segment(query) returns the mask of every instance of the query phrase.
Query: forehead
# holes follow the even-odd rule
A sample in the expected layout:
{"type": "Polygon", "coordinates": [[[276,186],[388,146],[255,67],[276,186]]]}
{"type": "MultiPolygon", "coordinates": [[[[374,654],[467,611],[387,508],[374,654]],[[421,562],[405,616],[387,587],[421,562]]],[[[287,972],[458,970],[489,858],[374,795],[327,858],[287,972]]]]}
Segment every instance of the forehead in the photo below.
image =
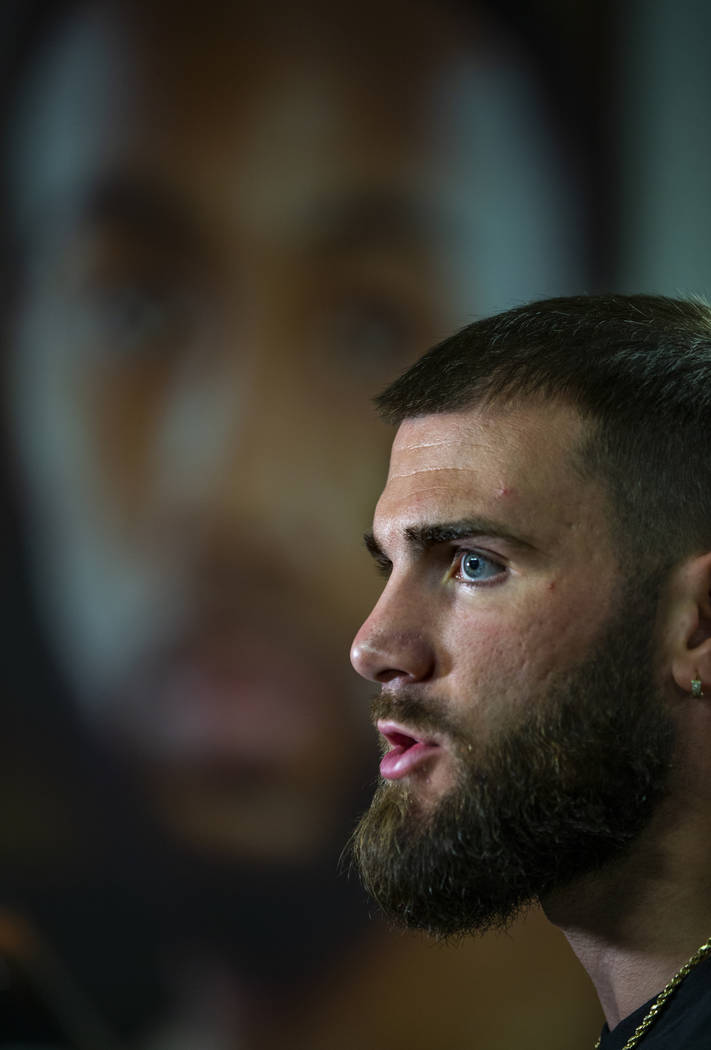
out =
{"type": "Polygon", "coordinates": [[[551,543],[557,534],[571,530],[584,519],[592,529],[603,525],[607,509],[603,491],[599,483],[583,479],[575,468],[574,455],[587,431],[577,411],[564,405],[535,403],[504,408],[475,409],[420,417],[405,421],[398,430],[393,446],[387,482],[375,515],[382,528],[397,523],[397,528],[428,520],[447,520],[475,514],[506,521],[509,527],[518,528],[523,537],[551,543]]]}
{"type": "Polygon", "coordinates": [[[487,469],[504,472],[509,476],[528,475],[533,470],[540,479],[550,474],[558,476],[564,466],[566,475],[572,475],[571,455],[584,436],[585,428],[579,413],[573,407],[548,401],[533,401],[520,404],[468,409],[419,417],[404,421],[397,431],[392,450],[389,479],[416,474],[424,476],[432,472],[473,469],[486,465],[487,469]]]}

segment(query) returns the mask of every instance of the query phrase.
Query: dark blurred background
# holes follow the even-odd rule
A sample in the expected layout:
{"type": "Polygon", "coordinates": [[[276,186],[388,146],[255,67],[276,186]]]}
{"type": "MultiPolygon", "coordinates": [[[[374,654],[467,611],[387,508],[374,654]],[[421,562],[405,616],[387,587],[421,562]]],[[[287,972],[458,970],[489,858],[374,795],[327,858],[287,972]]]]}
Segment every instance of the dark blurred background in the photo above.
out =
{"type": "Polygon", "coordinates": [[[371,412],[370,398],[429,345],[479,316],[540,296],[609,290],[704,294],[708,281],[706,116],[711,86],[704,46],[711,16],[701,2],[417,2],[305,3],[6,2],[0,15],[3,377],[3,721],[0,736],[0,1045],[198,1050],[546,1048],[593,1045],[601,1019],[593,992],[562,938],[536,911],[508,932],[445,947],[386,929],[338,860],[355,818],[367,803],[378,768],[365,694],[347,661],[348,644],[379,588],[360,539],[385,476],[391,434],[371,412]]]}

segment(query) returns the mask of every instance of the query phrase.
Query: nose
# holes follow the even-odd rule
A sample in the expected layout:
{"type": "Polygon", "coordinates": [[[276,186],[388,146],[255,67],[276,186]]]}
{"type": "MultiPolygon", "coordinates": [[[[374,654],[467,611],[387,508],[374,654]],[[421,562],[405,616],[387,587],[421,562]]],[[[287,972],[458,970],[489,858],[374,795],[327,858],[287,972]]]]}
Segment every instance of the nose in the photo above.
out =
{"type": "Polygon", "coordinates": [[[382,684],[403,684],[425,681],[433,675],[435,667],[435,651],[422,622],[421,612],[414,603],[409,603],[395,592],[390,594],[387,587],[377,604],[356,635],[351,648],[350,656],[353,667],[363,678],[382,684]]]}

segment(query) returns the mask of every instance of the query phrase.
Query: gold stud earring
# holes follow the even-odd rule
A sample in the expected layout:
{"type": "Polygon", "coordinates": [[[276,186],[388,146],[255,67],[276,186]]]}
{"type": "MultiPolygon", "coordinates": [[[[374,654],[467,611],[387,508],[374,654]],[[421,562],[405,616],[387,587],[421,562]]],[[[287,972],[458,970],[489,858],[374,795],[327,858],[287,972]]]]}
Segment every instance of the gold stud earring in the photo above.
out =
{"type": "Polygon", "coordinates": [[[691,681],[691,696],[696,698],[705,696],[702,689],[702,683],[699,677],[694,677],[691,681]]]}

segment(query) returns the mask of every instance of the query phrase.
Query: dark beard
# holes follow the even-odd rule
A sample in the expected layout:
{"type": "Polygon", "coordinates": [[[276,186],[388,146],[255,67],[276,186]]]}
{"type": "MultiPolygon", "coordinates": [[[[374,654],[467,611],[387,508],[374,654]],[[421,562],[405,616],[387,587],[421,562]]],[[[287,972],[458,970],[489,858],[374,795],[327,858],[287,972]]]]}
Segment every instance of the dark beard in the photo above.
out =
{"type": "Polygon", "coordinates": [[[594,646],[593,656],[555,679],[545,698],[532,698],[517,724],[501,732],[480,754],[459,728],[449,724],[441,704],[401,692],[394,698],[384,694],[374,702],[375,717],[391,717],[421,729],[449,732],[459,769],[458,784],[429,811],[422,810],[403,782],[382,782],[351,840],[352,853],[365,887],[387,915],[399,923],[443,937],[507,926],[524,906],[623,855],[645,827],[666,789],[675,741],[674,726],[653,671],[653,630],[659,585],[652,581],[625,600],[594,646]]]}

